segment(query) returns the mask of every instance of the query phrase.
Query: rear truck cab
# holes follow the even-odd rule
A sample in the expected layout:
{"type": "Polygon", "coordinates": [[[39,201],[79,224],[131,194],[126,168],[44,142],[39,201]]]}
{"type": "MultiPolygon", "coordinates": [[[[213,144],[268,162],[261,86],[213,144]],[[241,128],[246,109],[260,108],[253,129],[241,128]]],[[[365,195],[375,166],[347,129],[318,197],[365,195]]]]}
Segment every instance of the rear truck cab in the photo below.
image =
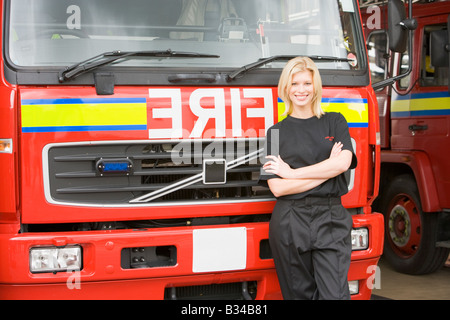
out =
{"type": "MultiPolygon", "coordinates": [[[[413,12],[407,15],[415,20],[414,27],[402,37],[403,43],[396,48],[388,45],[385,29],[385,21],[381,20],[378,28],[366,29],[368,34],[369,58],[373,67],[371,71],[380,109],[381,145],[381,172],[380,195],[375,204],[374,209],[385,214],[385,239],[384,256],[397,271],[412,274],[425,274],[433,272],[442,267],[450,252],[450,172],[448,161],[450,146],[450,90],[448,78],[450,55],[449,47],[450,1],[440,1],[429,3],[422,1],[407,8],[413,12]],[[400,80],[388,86],[390,80],[385,80],[388,74],[400,80]],[[405,41],[409,34],[410,44],[405,41]]],[[[385,11],[392,8],[380,7],[381,17],[385,16],[385,11]]]]}
{"type": "Polygon", "coordinates": [[[188,299],[199,298],[280,299],[281,295],[268,241],[268,225],[275,200],[268,189],[259,186],[258,181],[266,130],[280,119],[286,107],[277,94],[278,79],[286,61],[300,55],[309,56],[319,65],[324,84],[324,110],[341,112],[347,119],[359,165],[347,174],[349,191],[342,201],[352,215],[354,224],[352,261],[348,278],[353,299],[370,299],[376,267],[383,246],[383,216],[370,210],[378,191],[380,145],[377,102],[371,83],[358,3],[351,0],[327,1],[229,0],[80,1],[74,0],[4,0],[1,7],[3,28],[0,94],[0,172],[2,176],[0,212],[0,299],[188,299]]]}

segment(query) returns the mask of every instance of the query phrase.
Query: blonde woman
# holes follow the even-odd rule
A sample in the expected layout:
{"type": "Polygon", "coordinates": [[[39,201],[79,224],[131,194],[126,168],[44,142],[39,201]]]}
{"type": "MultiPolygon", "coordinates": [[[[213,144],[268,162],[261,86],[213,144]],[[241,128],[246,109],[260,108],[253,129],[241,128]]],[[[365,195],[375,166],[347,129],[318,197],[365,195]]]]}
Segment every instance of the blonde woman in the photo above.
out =
{"type": "Polygon", "coordinates": [[[286,299],[350,299],[347,276],[350,263],[352,218],[341,203],[341,198],[348,190],[346,179],[344,173],[350,168],[356,167],[356,159],[353,150],[346,120],[340,113],[324,113],[321,107],[322,91],[322,83],[318,69],[311,59],[304,57],[299,57],[288,62],[281,75],[278,88],[280,98],[286,103],[287,117],[269,129],[267,133],[266,145],[267,161],[264,165],[261,176],[277,199],[270,223],[269,240],[283,296],[286,299]]]}

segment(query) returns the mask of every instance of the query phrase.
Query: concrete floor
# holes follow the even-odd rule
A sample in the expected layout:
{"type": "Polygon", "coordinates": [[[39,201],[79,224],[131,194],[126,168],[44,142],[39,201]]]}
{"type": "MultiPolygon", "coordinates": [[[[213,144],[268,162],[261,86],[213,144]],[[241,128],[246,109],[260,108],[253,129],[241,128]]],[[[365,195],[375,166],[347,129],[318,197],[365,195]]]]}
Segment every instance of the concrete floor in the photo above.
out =
{"type": "Polygon", "coordinates": [[[379,281],[379,290],[376,285],[372,292],[373,296],[372,299],[383,298],[398,300],[450,300],[450,267],[444,267],[432,274],[416,276],[399,273],[393,270],[387,262],[381,258],[379,265],[380,276],[379,281]]]}

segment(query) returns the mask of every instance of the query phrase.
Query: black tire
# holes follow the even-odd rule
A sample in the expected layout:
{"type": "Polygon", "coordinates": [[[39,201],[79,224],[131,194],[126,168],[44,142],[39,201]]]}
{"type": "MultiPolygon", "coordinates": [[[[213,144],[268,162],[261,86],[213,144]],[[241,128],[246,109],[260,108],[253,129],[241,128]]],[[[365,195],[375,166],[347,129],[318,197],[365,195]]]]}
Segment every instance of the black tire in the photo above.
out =
{"type": "Polygon", "coordinates": [[[403,273],[416,275],[432,273],[442,267],[449,254],[450,249],[437,247],[436,248],[437,222],[438,215],[431,213],[423,213],[421,206],[420,198],[417,186],[414,178],[408,174],[403,174],[394,178],[384,191],[380,199],[380,211],[384,214],[385,226],[384,256],[396,271],[403,273]]]}

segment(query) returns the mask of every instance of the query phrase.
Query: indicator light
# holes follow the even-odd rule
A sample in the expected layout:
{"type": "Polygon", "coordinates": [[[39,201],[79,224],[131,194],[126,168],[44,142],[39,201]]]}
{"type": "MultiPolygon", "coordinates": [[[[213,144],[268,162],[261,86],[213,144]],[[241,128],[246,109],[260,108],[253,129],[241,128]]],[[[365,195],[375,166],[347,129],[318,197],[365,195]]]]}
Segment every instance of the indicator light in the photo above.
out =
{"type": "Polygon", "coordinates": [[[77,270],[81,270],[82,266],[82,251],[80,246],[68,246],[63,248],[55,247],[37,247],[31,248],[29,257],[30,263],[30,271],[33,273],[40,273],[49,272],[49,273],[70,271],[77,270]]]}
{"type": "Polygon", "coordinates": [[[102,158],[97,161],[96,165],[96,169],[101,176],[110,174],[115,175],[128,175],[131,173],[133,166],[132,162],[129,158],[111,159],[106,159],[102,158]]]}
{"type": "Polygon", "coordinates": [[[12,149],[13,144],[12,143],[12,139],[0,139],[0,153],[12,153],[12,149]]]}
{"type": "Polygon", "coordinates": [[[369,240],[369,232],[367,228],[359,228],[357,229],[353,229],[351,232],[352,249],[353,251],[360,250],[365,250],[368,248],[369,240]]]}

